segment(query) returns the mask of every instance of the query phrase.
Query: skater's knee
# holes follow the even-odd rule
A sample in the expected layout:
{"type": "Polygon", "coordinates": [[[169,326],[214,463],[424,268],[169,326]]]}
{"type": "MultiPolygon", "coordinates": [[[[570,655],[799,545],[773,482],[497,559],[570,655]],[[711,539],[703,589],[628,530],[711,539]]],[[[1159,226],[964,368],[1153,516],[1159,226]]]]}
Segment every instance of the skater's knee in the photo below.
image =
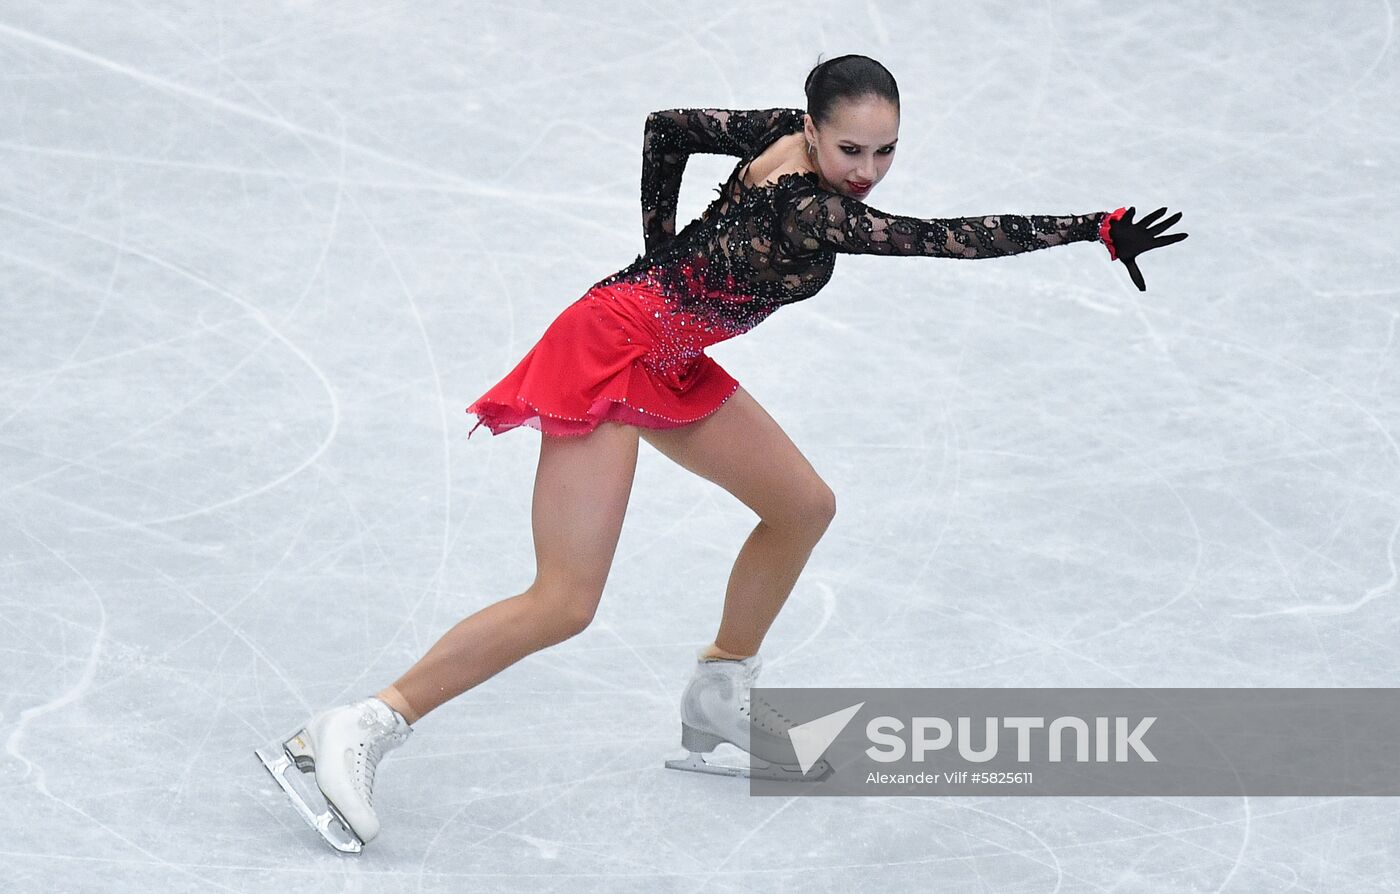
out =
{"type": "Polygon", "coordinates": [[[781,510],[764,520],[776,526],[798,529],[814,537],[819,537],[829,526],[836,512],[835,495],[831,488],[818,478],[785,500],[781,510]]]}
{"type": "Polygon", "coordinates": [[[819,525],[823,531],[828,527],[834,518],[836,511],[836,499],[834,491],[822,481],[820,487],[814,496],[811,510],[812,516],[819,525]]]}
{"type": "Polygon", "coordinates": [[[571,605],[561,612],[558,619],[559,628],[566,639],[582,633],[592,622],[596,613],[596,603],[588,605],[571,605]]]}
{"type": "Polygon", "coordinates": [[[551,629],[559,640],[566,639],[583,632],[594,619],[601,596],[601,586],[574,583],[556,582],[537,579],[527,592],[531,599],[541,623],[551,629]]]}

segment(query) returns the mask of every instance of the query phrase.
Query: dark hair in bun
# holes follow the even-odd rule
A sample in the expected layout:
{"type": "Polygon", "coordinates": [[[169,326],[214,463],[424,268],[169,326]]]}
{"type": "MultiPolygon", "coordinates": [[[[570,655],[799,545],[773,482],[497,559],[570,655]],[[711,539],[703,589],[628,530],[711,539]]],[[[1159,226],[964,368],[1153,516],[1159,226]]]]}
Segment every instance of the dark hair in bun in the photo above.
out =
{"type": "Polygon", "coordinates": [[[819,126],[829,120],[833,108],[841,100],[862,98],[873,95],[887,100],[899,109],[899,95],[895,79],[881,63],[865,55],[849,54],[819,62],[808,74],[804,87],[807,100],[807,112],[819,126]]]}

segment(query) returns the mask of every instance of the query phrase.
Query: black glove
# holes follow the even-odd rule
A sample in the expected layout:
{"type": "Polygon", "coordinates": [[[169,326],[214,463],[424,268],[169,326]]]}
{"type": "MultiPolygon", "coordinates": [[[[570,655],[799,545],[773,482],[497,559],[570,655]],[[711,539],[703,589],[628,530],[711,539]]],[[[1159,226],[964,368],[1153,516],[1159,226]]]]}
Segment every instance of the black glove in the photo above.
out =
{"type": "Polygon", "coordinates": [[[1125,264],[1134,283],[1140,291],[1146,291],[1144,279],[1136,264],[1135,258],[1141,253],[1186,239],[1189,234],[1183,232],[1165,236],[1158,236],[1177,222],[1181,217],[1180,211],[1154,227],[1150,226],[1168,209],[1163,206],[1136,223],[1132,220],[1136,207],[1129,207],[1123,217],[1109,222],[1110,236],[1117,258],[1125,264]]]}

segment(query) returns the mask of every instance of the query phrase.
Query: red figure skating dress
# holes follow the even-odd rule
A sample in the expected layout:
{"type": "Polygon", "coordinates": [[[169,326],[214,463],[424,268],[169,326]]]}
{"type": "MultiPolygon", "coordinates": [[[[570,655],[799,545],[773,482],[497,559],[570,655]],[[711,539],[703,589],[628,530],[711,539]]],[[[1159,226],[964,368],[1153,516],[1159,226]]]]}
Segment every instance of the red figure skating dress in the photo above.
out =
{"type": "Polygon", "coordinates": [[[706,347],[747,331],[782,306],[813,296],[830,280],[836,253],[908,255],[977,259],[1011,255],[1078,241],[1101,241],[1109,247],[1108,222],[1124,211],[1061,216],[999,215],[949,219],[924,219],[890,214],[823,188],[816,173],[786,173],[771,183],[749,187],[742,178],[748,164],[777,139],[803,129],[803,109],[760,110],[680,109],[654,112],[646,118],[641,183],[645,253],[622,270],[600,281],[560,313],[514,369],[466,409],[495,435],[524,424],[551,435],[583,435],[607,420],[654,428],[680,427],[713,413],[735,392],[739,383],[703,351],[706,347]],[[690,153],[729,154],[741,159],[704,213],[675,234],[675,213],[682,175],[690,153]]]}

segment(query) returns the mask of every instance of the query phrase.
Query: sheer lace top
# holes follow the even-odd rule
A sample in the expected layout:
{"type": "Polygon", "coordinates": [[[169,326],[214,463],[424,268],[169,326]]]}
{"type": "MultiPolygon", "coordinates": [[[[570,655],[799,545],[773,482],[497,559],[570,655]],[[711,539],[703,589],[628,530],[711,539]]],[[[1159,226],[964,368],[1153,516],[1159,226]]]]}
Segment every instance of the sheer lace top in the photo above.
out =
{"type": "Polygon", "coordinates": [[[1096,241],[1105,211],[1079,215],[990,215],[964,218],[928,219],[886,213],[860,201],[822,188],[818,174],[789,172],[756,187],[744,184],[741,172],[777,139],[803,129],[802,109],[775,108],[766,110],[678,109],[653,112],[647,117],[643,144],[641,198],[645,252],[625,268],[595,284],[649,280],[686,310],[711,309],[737,330],[749,329],[779,306],[812,297],[830,280],[836,253],[969,258],[1001,257],[1078,241],[1096,241]],[[688,157],[695,153],[728,154],[740,159],[705,211],[677,234],[675,217],[680,185],[688,157]]]}

